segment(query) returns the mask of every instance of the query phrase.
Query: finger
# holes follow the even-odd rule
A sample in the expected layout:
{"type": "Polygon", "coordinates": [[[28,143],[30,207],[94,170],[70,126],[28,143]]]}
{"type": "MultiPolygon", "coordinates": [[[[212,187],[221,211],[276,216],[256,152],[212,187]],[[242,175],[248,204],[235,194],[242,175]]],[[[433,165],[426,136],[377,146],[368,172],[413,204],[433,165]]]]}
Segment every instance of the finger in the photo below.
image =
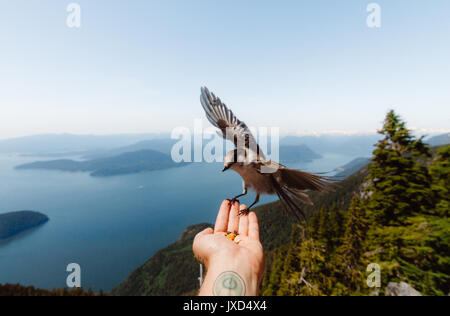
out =
{"type": "MultiPolygon", "coordinates": [[[[240,215],[239,226],[239,235],[246,236],[248,236],[249,224],[249,219],[247,215],[242,215],[241,217],[240,215]]],[[[246,205],[241,205],[240,208],[241,211],[247,208],[246,205]]]]}
{"type": "Polygon", "coordinates": [[[260,235],[259,228],[258,219],[255,213],[253,212],[251,212],[248,217],[249,219],[249,233],[248,231],[249,238],[250,240],[259,241],[260,239],[260,235]]]}
{"type": "Polygon", "coordinates": [[[232,205],[231,210],[229,215],[228,224],[228,231],[234,233],[234,232],[238,232],[239,226],[239,215],[238,217],[239,211],[239,202],[236,202],[232,205]]]}
{"type": "Polygon", "coordinates": [[[225,232],[227,231],[228,223],[230,208],[230,201],[226,200],[222,202],[217,218],[214,230],[217,232],[225,232]]]}

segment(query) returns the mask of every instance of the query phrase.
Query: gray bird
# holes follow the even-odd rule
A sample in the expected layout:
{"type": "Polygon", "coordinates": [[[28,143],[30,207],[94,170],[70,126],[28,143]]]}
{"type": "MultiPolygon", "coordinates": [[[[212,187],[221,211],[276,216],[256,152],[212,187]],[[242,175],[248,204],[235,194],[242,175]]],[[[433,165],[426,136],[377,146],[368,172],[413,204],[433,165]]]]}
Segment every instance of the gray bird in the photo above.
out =
{"type": "Polygon", "coordinates": [[[256,193],[256,199],[249,207],[242,211],[240,215],[248,214],[251,208],[258,203],[261,194],[277,195],[282,202],[287,213],[294,216],[300,220],[300,215],[305,219],[305,214],[294,200],[299,200],[305,204],[312,205],[310,198],[304,191],[310,190],[323,192],[327,191],[332,179],[315,174],[308,173],[288,168],[278,163],[266,159],[251,132],[244,122],[240,121],[224,103],[204,86],[201,90],[200,101],[206,113],[206,117],[212,125],[220,129],[219,134],[225,139],[233,142],[236,149],[227,153],[224,159],[224,171],[231,169],[237,172],[243,178],[243,192],[230,200],[235,201],[240,197],[245,196],[249,188],[256,193]]]}

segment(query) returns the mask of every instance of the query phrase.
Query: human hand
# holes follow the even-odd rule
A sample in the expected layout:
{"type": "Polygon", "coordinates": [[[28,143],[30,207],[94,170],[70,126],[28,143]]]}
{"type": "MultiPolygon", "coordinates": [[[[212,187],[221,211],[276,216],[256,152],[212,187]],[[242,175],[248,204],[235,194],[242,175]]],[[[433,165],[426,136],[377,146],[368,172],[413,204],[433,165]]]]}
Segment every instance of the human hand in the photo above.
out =
{"type": "Polygon", "coordinates": [[[205,266],[208,271],[199,295],[230,295],[234,296],[247,295],[253,296],[257,295],[259,286],[265,267],[265,262],[262,245],[260,241],[258,220],[254,211],[245,216],[238,217],[239,210],[245,209],[246,205],[240,205],[236,201],[232,206],[230,201],[226,200],[221,205],[217,218],[214,231],[210,228],[199,233],[194,240],[193,249],[196,258],[205,266]],[[237,233],[239,242],[235,242],[229,239],[225,236],[227,232],[237,233]]]}

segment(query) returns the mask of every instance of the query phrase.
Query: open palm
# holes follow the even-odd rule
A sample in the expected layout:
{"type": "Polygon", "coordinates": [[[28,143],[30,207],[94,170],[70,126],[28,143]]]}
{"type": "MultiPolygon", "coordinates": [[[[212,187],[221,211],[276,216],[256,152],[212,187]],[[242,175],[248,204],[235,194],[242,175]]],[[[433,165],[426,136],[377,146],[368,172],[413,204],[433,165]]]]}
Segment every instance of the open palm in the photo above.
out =
{"type": "Polygon", "coordinates": [[[214,230],[209,228],[199,233],[195,238],[193,248],[196,258],[205,265],[207,269],[212,262],[235,262],[236,264],[249,267],[260,279],[263,275],[265,262],[263,250],[260,239],[258,220],[256,214],[252,212],[244,216],[238,216],[240,210],[246,209],[246,205],[240,205],[238,201],[231,205],[230,201],[226,200],[221,205],[217,218],[214,230]],[[225,236],[228,231],[237,234],[240,241],[237,244],[225,236]]]}

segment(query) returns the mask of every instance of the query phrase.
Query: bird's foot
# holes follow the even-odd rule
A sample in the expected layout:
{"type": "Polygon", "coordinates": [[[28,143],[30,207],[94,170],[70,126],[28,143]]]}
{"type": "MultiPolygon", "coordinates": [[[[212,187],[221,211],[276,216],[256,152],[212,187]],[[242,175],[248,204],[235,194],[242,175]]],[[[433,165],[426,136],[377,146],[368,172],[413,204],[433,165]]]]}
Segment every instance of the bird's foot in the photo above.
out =
{"type": "Polygon", "coordinates": [[[239,211],[238,216],[245,216],[249,214],[250,212],[250,208],[246,208],[244,209],[239,211]]]}
{"type": "Polygon", "coordinates": [[[231,199],[227,199],[228,202],[232,205],[236,202],[240,203],[240,201],[235,197],[231,199]]]}

